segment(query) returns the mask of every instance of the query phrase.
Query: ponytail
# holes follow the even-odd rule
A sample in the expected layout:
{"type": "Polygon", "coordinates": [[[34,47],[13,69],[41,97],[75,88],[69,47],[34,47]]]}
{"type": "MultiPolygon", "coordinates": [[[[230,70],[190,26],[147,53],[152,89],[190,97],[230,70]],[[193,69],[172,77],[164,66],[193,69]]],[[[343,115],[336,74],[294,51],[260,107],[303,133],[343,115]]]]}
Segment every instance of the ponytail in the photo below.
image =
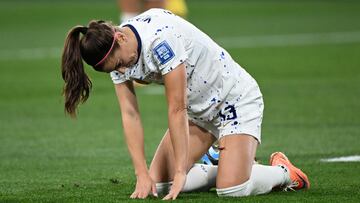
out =
{"type": "Polygon", "coordinates": [[[62,56],[62,62],[61,67],[62,73],[62,77],[65,83],[63,89],[63,93],[65,100],[65,112],[72,117],[76,117],[76,109],[79,103],[83,103],[88,99],[92,84],[89,78],[85,72],[80,49],[80,33],[85,34],[88,28],[81,26],[76,26],[69,31],[66,39],[62,56]]]}
{"type": "MultiPolygon", "coordinates": [[[[100,20],[98,21],[93,20],[89,22],[88,27],[78,26],[73,27],[69,32],[66,38],[62,58],[61,71],[62,69],[62,77],[65,83],[63,89],[63,93],[65,100],[65,112],[71,116],[76,118],[76,109],[79,104],[84,102],[88,99],[92,85],[92,84],[89,78],[86,74],[84,70],[83,60],[97,71],[103,72],[103,68],[101,62],[109,53],[114,43],[114,27],[111,23],[100,20]],[[84,36],[80,39],[80,33],[84,36]]],[[[114,47],[117,47],[116,42],[114,47]]]]}

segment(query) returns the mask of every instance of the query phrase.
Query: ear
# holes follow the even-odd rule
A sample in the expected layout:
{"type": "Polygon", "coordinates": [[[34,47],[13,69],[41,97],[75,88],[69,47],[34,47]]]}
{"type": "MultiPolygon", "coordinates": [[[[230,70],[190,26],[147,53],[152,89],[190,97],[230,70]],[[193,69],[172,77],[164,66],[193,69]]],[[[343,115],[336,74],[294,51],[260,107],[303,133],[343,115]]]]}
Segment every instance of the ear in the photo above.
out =
{"type": "Polygon", "coordinates": [[[125,34],[121,32],[116,32],[115,35],[115,37],[118,43],[120,44],[128,40],[127,39],[127,38],[125,34]]]}

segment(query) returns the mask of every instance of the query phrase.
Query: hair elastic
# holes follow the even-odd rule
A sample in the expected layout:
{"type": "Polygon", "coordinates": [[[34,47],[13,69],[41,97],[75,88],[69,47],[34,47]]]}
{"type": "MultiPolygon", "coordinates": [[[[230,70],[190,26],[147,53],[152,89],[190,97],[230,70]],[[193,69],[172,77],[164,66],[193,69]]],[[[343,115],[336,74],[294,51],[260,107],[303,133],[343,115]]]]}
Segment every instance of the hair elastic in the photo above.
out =
{"type": "Polygon", "coordinates": [[[104,62],[105,60],[111,52],[114,46],[116,40],[116,36],[117,32],[116,33],[115,29],[113,29],[114,33],[113,40],[112,44],[110,48],[104,57],[96,64],[95,63],[95,67],[104,62]]]}

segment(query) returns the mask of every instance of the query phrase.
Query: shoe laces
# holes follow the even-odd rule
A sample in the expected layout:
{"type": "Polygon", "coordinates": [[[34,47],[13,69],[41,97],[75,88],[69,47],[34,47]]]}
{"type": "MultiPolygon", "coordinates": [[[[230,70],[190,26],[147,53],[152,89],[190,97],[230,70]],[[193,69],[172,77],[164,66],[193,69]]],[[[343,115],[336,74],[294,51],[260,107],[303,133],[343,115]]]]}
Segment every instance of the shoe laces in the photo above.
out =
{"type": "Polygon", "coordinates": [[[294,181],[292,182],[291,183],[291,184],[287,186],[282,190],[285,191],[291,191],[289,190],[293,191],[297,191],[293,188],[295,188],[299,186],[299,182],[298,181],[294,181]]]}

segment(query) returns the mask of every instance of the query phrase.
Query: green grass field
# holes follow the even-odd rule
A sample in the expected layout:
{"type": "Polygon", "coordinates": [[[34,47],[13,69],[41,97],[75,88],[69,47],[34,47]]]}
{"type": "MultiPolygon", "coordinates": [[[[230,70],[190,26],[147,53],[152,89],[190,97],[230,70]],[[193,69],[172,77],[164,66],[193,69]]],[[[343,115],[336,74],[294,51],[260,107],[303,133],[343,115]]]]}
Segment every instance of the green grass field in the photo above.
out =
{"type": "MultiPolygon", "coordinates": [[[[264,95],[265,105],[262,139],[263,143],[259,148],[257,156],[264,164],[273,151],[283,151],[308,174],[313,187],[308,191],[294,192],[274,192],[268,195],[242,198],[217,198],[216,192],[180,194],[178,201],[195,202],[236,202],[288,202],[292,201],[333,202],[360,202],[360,163],[322,163],[319,159],[339,156],[360,155],[360,1],[222,1],[188,0],[189,20],[227,48],[234,58],[257,79],[264,95]]],[[[99,73],[87,68],[94,85],[90,100],[79,109],[78,119],[73,120],[63,114],[62,83],[60,72],[60,54],[67,31],[76,24],[85,24],[92,19],[118,20],[118,13],[114,1],[85,0],[81,1],[19,1],[1,0],[0,8],[0,202],[141,202],[145,200],[132,200],[128,198],[134,188],[135,180],[131,163],[123,138],[120,114],[112,83],[108,75],[99,73]]],[[[160,86],[151,85],[137,90],[145,131],[146,155],[148,164],[167,126],[166,117],[166,102],[160,86]]],[[[151,198],[144,201],[159,201],[151,198]]]]}

